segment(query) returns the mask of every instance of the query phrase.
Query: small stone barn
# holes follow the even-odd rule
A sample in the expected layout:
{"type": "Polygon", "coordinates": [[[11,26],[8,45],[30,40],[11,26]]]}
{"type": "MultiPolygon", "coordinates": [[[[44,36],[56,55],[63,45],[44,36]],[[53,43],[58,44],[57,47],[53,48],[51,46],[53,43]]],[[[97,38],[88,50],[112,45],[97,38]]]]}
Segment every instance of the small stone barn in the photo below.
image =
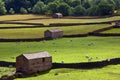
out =
{"type": "Polygon", "coordinates": [[[29,74],[43,71],[50,70],[52,66],[52,59],[51,54],[50,56],[48,52],[38,52],[40,53],[27,54],[23,54],[17,57],[16,58],[16,71],[19,72],[23,72],[27,74],[29,74]]]}
{"type": "Polygon", "coordinates": [[[60,13],[54,13],[53,16],[53,18],[62,18],[64,16],[60,13]]]}
{"type": "Polygon", "coordinates": [[[116,21],[115,24],[116,27],[120,26],[120,21],[116,21]]]}
{"type": "Polygon", "coordinates": [[[52,29],[50,30],[46,30],[44,33],[44,38],[47,39],[54,39],[61,38],[63,35],[63,31],[60,29],[52,29]]]}

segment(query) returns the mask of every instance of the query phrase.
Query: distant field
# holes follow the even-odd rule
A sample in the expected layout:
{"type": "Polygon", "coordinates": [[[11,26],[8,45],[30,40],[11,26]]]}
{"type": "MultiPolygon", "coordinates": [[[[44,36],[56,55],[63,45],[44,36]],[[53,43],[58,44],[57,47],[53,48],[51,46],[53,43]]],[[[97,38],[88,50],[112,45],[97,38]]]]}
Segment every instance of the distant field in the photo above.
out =
{"type": "MultiPolygon", "coordinates": [[[[13,38],[42,38],[45,30],[54,28],[52,27],[53,28],[49,27],[44,27],[46,28],[27,28],[23,29],[25,28],[19,29],[1,29],[0,32],[0,38],[8,38],[6,39],[13,38]]],[[[88,25],[74,26],[60,27],[53,27],[56,28],[60,28],[64,31],[64,35],[70,35],[79,34],[83,34],[94,31],[95,30],[103,28],[110,26],[111,25],[106,24],[103,24],[99,25],[88,25]]]]}
{"type": "Polygon", "coordinates": [[[32,20],[18,21],[14,21],[17,22],[21,22],[34,23],[42,23],[46,25],[48,25],[52,23],[88,23],[101,22],[111,21],[116,20],[120,20],[120,16],[116,16],[107,18],[93,19],[46,19],[32,20]]]}
{"type": "Polygon", "coordinates": [[[50,18],[50,17],[42,15],[38,15],[26,14],[27,15],[23,14],[25,15],[21,15],[17,14],[19,15],[8,15],[0,16],[0,21],[4,21],[13,20],[23,20],[28,19],[41,18],[50,18]]]}
{"type": "Polygon", "coordinates": [[[19,24],[0,24],[0,27],[18,27],[22,26],[20,27],[25,26],[34,26],[32,25],[19,24]]]}
{"type": "Polygon", "coordinates": [[[102,32],[100,33],[120,33],[120,28],[116,28],[102,32]]]}

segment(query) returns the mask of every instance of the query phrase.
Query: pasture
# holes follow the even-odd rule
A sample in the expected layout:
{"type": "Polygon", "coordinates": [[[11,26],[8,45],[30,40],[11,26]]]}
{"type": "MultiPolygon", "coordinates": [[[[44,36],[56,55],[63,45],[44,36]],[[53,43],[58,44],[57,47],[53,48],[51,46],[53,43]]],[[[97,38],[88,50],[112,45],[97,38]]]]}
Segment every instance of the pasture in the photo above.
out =
{"type": "Polygon", "coordinates": [[[32,26],[34,25],[30,25],[20,24],[0,24],[0,29],[2,27],[6,27],[4,28],[9,27],[7,28],[12,27],[20,27],[29,26],[27,27],[32,26]]]}
{"type": "Polygon", "coordinates": [[[115,65],[111,66],[108,66],[104,68],[100,69],[90,69],[86,70],[80,69],[54,69],[49,72],[45,74],[39,74],[39,76],[33,76],[28,78],[24,78],[16,79],[14,80],[49,80],[47,79],[52,80],[62,80],[60,79],[65,80],[75,80],[73,79],[78,80],[94,80],[92,79],[99,80],[118,80],[120,78],[119,74],[120,76],[120,71],[119,69],[120,65],[115,65]],[[55,74],[57,73],[58,75],[55,74]]]}
{"type": "MultiPolygon", "coordinates": [[[[119,44],[120,46],[119,40],[120,42],[120,37],[86,37],[82,38],[65,38],[54,40],[45,41],[37,42],[4,42],[0,43],[0,61],[6,61],[15,62],[15,57],[23,53],[29,53],[43,51],[47,51],[51,54],[53,58],[53,62],[57,62],[61,63],[61,61],[64,61],[64,63],[71,63],[84,62],[88,62],[88,59],[86,59],[86,56],[88,56],[92,58],[91,62],[104,60],[112,58],[116,58],[120,56],[120,49],[119,44]]],[[[45,79],[54,80],[62,80],[60,79],[67,80],[71,80],[75,79],[78,80],[80,79],[85,80],[89,80],[94,78],[100,80],[104,79],[107,80],[115,80],[119,79],[120,71],[119,69],[120,65],[111,65],[113,66],[109,66],[99,69],[85,69],[87,70],[81,69],[54,69],[49,72],[45,74],[35,74],[38,76],[34,76],[26,78],[14,79],[17,80],[47,80],[45,79]]],[[[11,68],[11,70],[4,73],[4,70],[1,70],[4,74],[8,74],[13,71],[14,71],[14,68],[11,68]]]]}
{"type": "Polygon", "coordinates": [[[51,18],[48,16],[41,15],[43,16],[39,15],[37,15],[27,14],[21,15],[17,14],[15,15],[6,15],[0,16],[0,21],[10,21],[19,20],[23,20],[34,19],[39,18],[37,19],[42,18],[51,18]]]}
{"type": "Polygon", "coordinates": [[[66,38],[54,40],[45,41],[37,42],[14,42],[8,43],[4,42],[0,43],[0,60],[7,61],[13,61],[14,63],[15,59],[12,57],[15,57],[19,55],[20,54],[25,53],[29,53],[43,51],[48,51],[53,57],[53,62],[59,62],[64,61],[65,63],[80,62],[85,62],[89,61],[84,57],[87,56],[87,55],[93,58],[92,61],[98,61],[107,59],[112,58],[116,58],[120,56],[120,49],[119,44],[120,46],[119,40],[120,42],[120,37],[86,37],[82,38],[66,38]],[[98,59],[96,58],[97,56],[98,58],[98,59]]]}
{"type": "Polygon", "coordinates": [[[69,19],[65,18],[57,19],[50,18],[52,19],[39,19],[35,20],[37,19],[30,20],[26,20],[22,21],[23,20],[19,21],[21,20],[17,21],[13,21],[16,22],[22,22],[26,23],[24,22],[29,23],[41,23],[45,25],[48,25],[52,23],[93,23],[97,22],[95,23],[104,22],[116,20],[119,20],[120,18],[120,16],[115,16],[113,17],[104,18],[92,19],[69,19]]]}
{"type": "Polygon", "coordinates": [[[44,37],[44,31],[48,29],[56,28],[60,28],[64,31],[64,35],[70,35],[81,34],[85,34],[89,32],[91,32],[95,30],[111,26],[110,24],[103,24],[99,25],[95,24],[97,25],[85,25],[71,26],[63,27],[65,26],[59,27],[49,27],[35,28],[27,28],[13,29],[1,29],[0,32],[0,38],[12,39],[16,39],[20,38],[18,39],[23,38],[40,38],[44,37]]]}
{"type": "Polygon", "coordinates": [[[120,33],[120,28],[115,28],[113,29],[101,32],[102,33],[120,33]]]}
{"type": "MultiPolygon", "coordinates": [[[[84,62],[88,62],[90,61],[85,57],[88,56],[92,58],[90,62],[94,62],[108,59],[113,58],[119,58],[120,56],[120,37],[102,37],[88,36],[90,37],[72,38],[64,38],[53,40],[46,40],[38,42],[0,42],[0,61],[2,61],[15,62],[15,58],[19,55],[25,53],[31,53],[36,52],[47,51],[52,55],[53,61],[53,62],[57,62],[60,63],[64,60],[64,63],[75,63],[84,62]]],[[[74,80],[72,79],[79,80],[94,80],[92,79],[101,80],[119,80],[120,76],[120,68],[119,70],[120,65],[110,65],[103,68],[97,69],[65,69],[67,68],[59,69],[53,69],[49,71],[49,72],[45,74],[44,72],[40,74],[36,74],[30,77],[26,78],[14,79],[17,80],[62,80],[74,80]]],[[[67,26],[50,27],[30,28],[24,28],[24,26],[31,26],[33,25],[17,24],[0,24],[0,27],[22,27],[23,25],[23,28],[0,29],[0,38],[9,39],[33,38],[43,38],[44,31],[48,29],[56,28],[60,28],[64,31],[64,35],[86,34],[93,31],[111,26],[111,24],[103,24],[87,25],[67,26]]],[[[96,22],[96,23],[116,20],[120,20],[120,16],[116,16],[112,17],[95,19],[81,19],[73,18],[75,19],[70,19],[66,17],[61,19],[52,19],[52,18],[48,16],[30,15],[32,14],[28,15],[10,15],[0,16],[0,21],[24,22],[31,23],[42,23],[46,25],[48,25],[52,23],[91,23],[96,22]]],[[[3,75],[9,75],[15,72],[15,68],[8,66],[10,67],[1,67],[0,65],[0,77],[3,75]]],[[[104,33],[120,33],[120,29],[119,28],[115,28],[115,29],[108,30],[103,32],[104,33]]]]}

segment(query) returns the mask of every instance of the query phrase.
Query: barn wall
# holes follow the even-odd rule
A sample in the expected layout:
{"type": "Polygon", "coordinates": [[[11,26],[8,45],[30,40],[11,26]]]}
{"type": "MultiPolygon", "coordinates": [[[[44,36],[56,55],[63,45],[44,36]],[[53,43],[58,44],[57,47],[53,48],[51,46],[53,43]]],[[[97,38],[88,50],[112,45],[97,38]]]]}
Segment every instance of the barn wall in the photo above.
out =
{"type": "Polygon", "coordinates": [[[46,58],[45,57],[43,61],[43,58],[35,59],[29,61],[29,72],[27,73],[33,73],[42,71],[49,70],[52,66],[52,58],[50,57],[46,58]]]}
{"type": "Polygon", "coordinates": [[[28,60],[23,56],[19,56],[18,58],[17,56],[16,63],[16,70],[19,71],[27,72],[28,70],[28,60]]]}

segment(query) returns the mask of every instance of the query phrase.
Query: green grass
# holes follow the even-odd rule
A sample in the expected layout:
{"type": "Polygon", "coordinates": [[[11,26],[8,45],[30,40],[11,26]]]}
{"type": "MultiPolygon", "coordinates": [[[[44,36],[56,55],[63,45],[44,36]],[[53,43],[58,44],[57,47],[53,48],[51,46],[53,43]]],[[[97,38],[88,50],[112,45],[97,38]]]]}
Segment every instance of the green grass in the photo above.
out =
{"type": "Polygon", "coordinates": [[[101,32],[102,33],[120,33],[120,28],[115,28],[113,29],[101,32]]]}
{"type": "Polygon", "coordinates": [[[120,20],[120,16],[116,16],[107,18],[91,19],[63,19],[65,18],[61,19],[43,19],[35,20],[31,20],[21,21],[23,20],[19,21],[14,21],[17,22],[21,22],[34,23],[42,23],[46,25],[49,25],[51,23],[88,23],[101,22],[111,21],[116,20],[120,20]]]}
{"type": "Polygon", "coordinates": [[[8,43],[0,43],[0,60],[7,61],[14,61],[16,60],[11,57],[15,57],[23,53],[28,53],[44,51],[48,51],[53,57],[53,62],[61,62],[62,60],[66,63],[77,62],[85,62],[89,61],[84,57],[87,55],[93,58],[92,61],[98,61],[107,59],[112,58],[120,57],[120,46],[119,48],[120,42],[120,37],[86,37],[84,38],[66,38],[55,40],[50,41],[34,42],[26,42],[8,43]],[[93,43],[92,44],[92,45],[89,44],[93,43]],[[98,57],[98,59],[95,58],[98,57]],[[55,52],[56,50],[56,54],[55,52]]]}
{"type": "Polygon", "coordinates": [[[14,79],[17,80],[49,80],[47,79],[52,80],[119,80],[120,76],[120,68],[119,70],[120,65],[116,65],[112,66],[108,66],[104,68],[100,69],[90,69],[86,70],[78,69],[55,69],[50,71],[49,73],[40,75],[39,76],[35,76],[26,78],[14,79]],[[58,75],[55,75],[55,73],[58,73],[58,75]]]}
{"type": "Polygon", "coordinates": [[[0,21],[4,21],[15,20],[21,20],[32,19],[37,18],[35,19],[42,18],[50,18],[50,17],[43,15],[37,15],[29,14],[25,14],[19,15],[21,14],[17,14],[15,15],[6,15],[0,16],[0,21]]]}
{"type": "MultiPolygon", "coordinates": [[[[46,28],[27,28],[23,29],[25,28],[19,29],[4,29],[0,30],[0,38],[8,38],[6,39],[11,38],[40,38],[44,37],[44,31],[48,29],[52,29],[53,27],[44,27],[46,28]]],[[[60,28],[64,31],[64,35],[68,35],[79,34],[83,34],[94,31],[95,30],[103,28],[110,26],[112,25],[106,24],[102,24],[100,25],[86,25],[74,26],[60,27],[54,27],[55,28],[60,28]]]]}
{"type": "Polygon", "coordinates": [[[11,67],[12,68],[8,67],[0,67],[0,77],[4,75],[11,75],[15,73],[15,68],[11,67]]]}
{"type": "MultiPolygon", "coordinates": [[[[53,62],[60,62],[64,60],[65,63],[78,62],[85,62],[89,61],[84,57],[87,55],[93,58],[92,61],[98,61],[107,59],[112,58],[120,57],[120,46],[119,48],[120,42],[120,37],[107,37],[109,38],[103,37],[87,37],[83,38],[66,38],[55,40],[50,41],[34,42],[26,42],[8,43],[0,43],[0,60],[3,61],[11,61],[15,62],[15,58],[12,58],[24,53],[29,53],[43,51],[47,51],[51,54],[53,58],[53,62]],[[94,44],[90,46],[91,43],[93,43],[94,44]],[[57,51],[56,53],[53,51],[57,51]],[[95,58],[98,57],[98,59],[95,58]]],[[[89,80],[94,78],[98,80],[102,80],[104,76],[104,79],[107,80],[117,80],[119,77],[120,71],[119,69],[120,65],[111,67],[109,67],[101,69],[83,70],[67,69],[58,69],[52,70],[47,74],[40,75],[36,77],[33,77],[21,79],[16,79],[19,80],[36,80],[36,79],[40,80],[44,80],[48,79],[53,80],[60,80],[58,79],[67,80],[71,80],[75,79],[78,80],[80,79],[85,80],[89,80]],[[59,74],[55,76],[55,73],[57,73],[59,74]],[[93,74],[94,72],[94,76],[93,74]],[[86,76],[88,77],[85,77],[86,76]]],[[[8,67],[7,71],[5,71],[2,69],[0,69],[1,73],[0,75],[7,74],[10,72],[8,67]]]]}
{"type": "Polygon", "coordinates": [[[0,24],[0,27],[17,27],[28,26],[29,27],[30,26],[34,26],[32,25],[19,24],[0,24]]]}
{"type": "MultiPolygon", "coordinates": [[[[111,58],[115,58],[120,57],[120,46],[119,48],[120,42],[120,37],[85,37],[83,38],[64,38],[55,40],[36,42],[1,42],[0,45],[0,61],[11,61],[15,62],[15,58],[12,58],[24,53],[29,53],[43,51],[47,51],[52,55],[53,61],[54,62],[61,62],[62,60],[66,63],[79,62],[88,62],[88,60],[84,57],[87,55],[93,58],[92,61],[98,61],[107,59],[111,58]],[[90,45],[88,45],[92,43],[94,44],[90,45]],[[98,57],[98,59],[95,58],[98,57]],[[55,52],[56,50],[56,54],[55,52]]],[[[97,69],[87,69],[89,70],[81,69],[54,69],[49,72],[45,74],[39,74],[38,76],[34,76],[26,78],[14,79],[17,80],[56,80],[74,80],[72,79],[79,80],[94,80],[92,79],[101,80],[119,80],[120,76],[120,68],[119,70],[120,65],[111,65],[113,66],[108,66],[103,68],[97,69]],[[58,73],[58,75],[54,75],[57,73],[58,73]]],[[[5,73],[3,68],[0,68],[1,73],[0,75],[7,74],[9,73],[5,73]]],[[[6,72],[9,72],[8,68],[6,72]]]]}

